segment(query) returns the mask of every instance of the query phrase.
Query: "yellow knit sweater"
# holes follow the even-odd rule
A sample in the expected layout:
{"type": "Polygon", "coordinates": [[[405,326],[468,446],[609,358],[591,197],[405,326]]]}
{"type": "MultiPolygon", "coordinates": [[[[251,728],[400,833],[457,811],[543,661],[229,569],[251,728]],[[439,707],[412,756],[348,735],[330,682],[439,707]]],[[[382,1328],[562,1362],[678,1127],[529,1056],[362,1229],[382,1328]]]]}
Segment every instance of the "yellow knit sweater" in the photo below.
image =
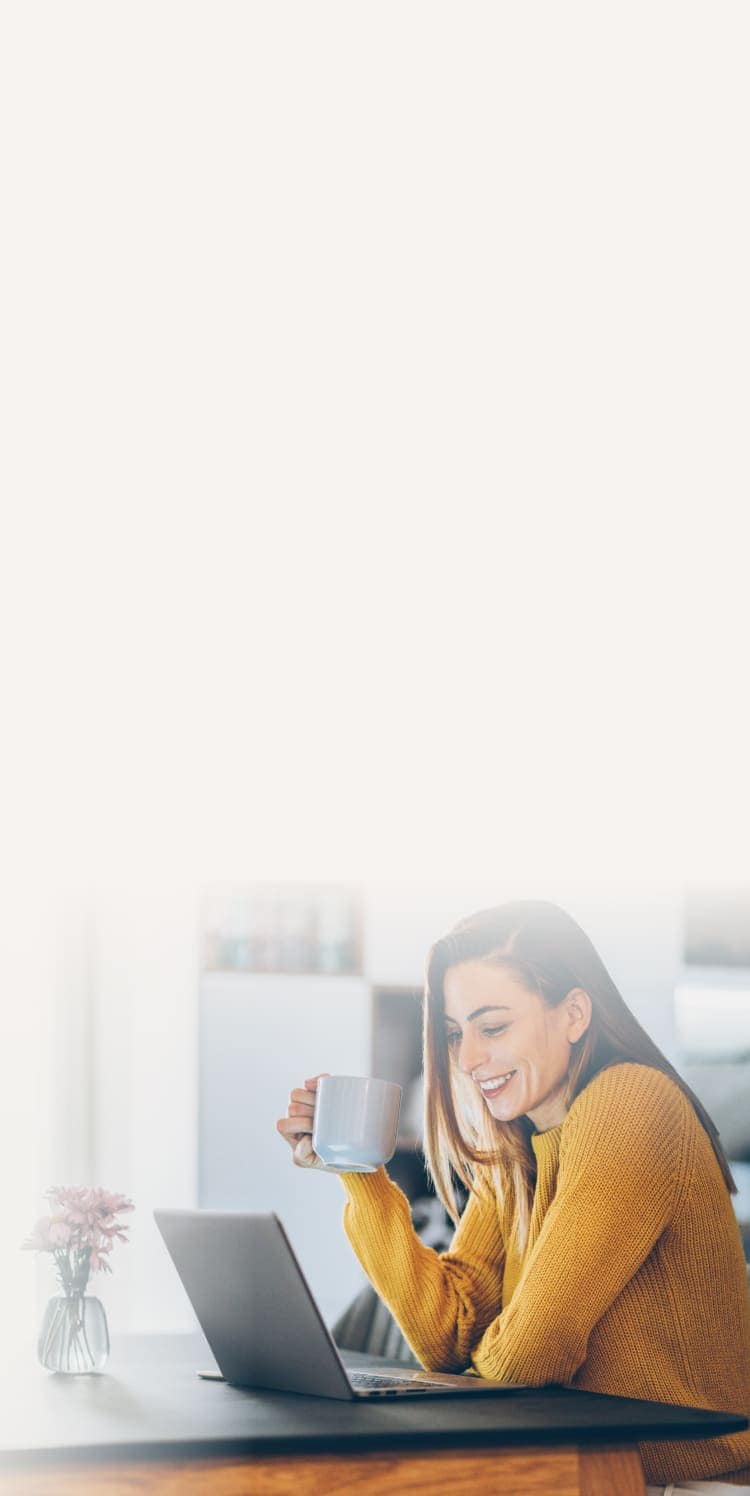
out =
{"type": "MultiPolygon", "coordinates": [[[[511,1238],[512,1199],[500,1206],[494,1194],[471,1195],[448,1253],[437,1255],[413,1231],[408,1201],[382,1168],[372,1175],[345,1174],[345,1230],[369,1278],[394,1315],[420,1362],[429,1370],[460,1372],[471,1367],[485,1377],[535,1386],[556,1383],[596,1392],[750,1414],[750,1309],[741,1240],[729,1196],[708,1139],[686,1097],[668,1077],[647,1066],[624,1062],[599,1073],[575,1100],[562,1126],[531,1137],[538,1171],[528,1241],[519,1255],[511,1238]]],[[[750,1431],[708,1440],[642,1444],[641,1455],[648,1482],[717,1478],[750,1486],[750,1431]]]]}

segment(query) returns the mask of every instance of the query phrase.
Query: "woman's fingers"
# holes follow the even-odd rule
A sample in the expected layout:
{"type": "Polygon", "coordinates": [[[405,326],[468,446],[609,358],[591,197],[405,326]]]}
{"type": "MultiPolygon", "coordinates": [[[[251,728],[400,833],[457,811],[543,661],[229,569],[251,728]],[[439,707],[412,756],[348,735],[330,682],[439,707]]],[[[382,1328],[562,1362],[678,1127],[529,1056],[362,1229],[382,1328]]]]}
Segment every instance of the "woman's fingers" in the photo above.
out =
{"type": "Polygon", "coordinates": [[[312,1167],[319,1163],[319,1161],[314,1153],[310,1137],[305,1135],[299,1139],[293,1151],[293,1159],[296,1164],[302,1167],[312,1167]]]}
{"type": "Polygon", "coordinates": [[[305,1081],[303,1088],[294,1088],[289,1094],[288,1115],[293,1116],[312,1116],[315,1108],[317,1083],[318,1077],[314,1077],[310,1080],[305,1081]]]}
{"type": "Polygon", "coordinates": [[[297,1119],[287,1117],[278,1120],[276,1126],[278,1131],[290,1145],[292,1149],[293,1162],[300,1167],[324,1167],[313,1150],[311,1136],[312,1128],[311,1124],[301,1123],[297,1119]]]}
{"type": "Polygon", "coordinates": [[[290,1092],[289,1103],[290,1110],[293,1106],[302,1111],[307,1111],[312,1115],[315,1105],[315,1094],[303,1089],[295,1089],[290,1092]]]}
{"type": "Polygon", "coordinates": [[[321,1076],[315,1076],[305,1080],[303,1087],[297,1087],[290,1092],[287,1115],[277,1121],[276,1126],[278,1132],[293,1149],[293,1162],[300,1167],[324,1167],[314,1152],[310,1135],[313,1129],[316,1095],[318,1082],[321,1076]]]}
{"type": "Polygon", "coordinates": [[[313,1117],[308,1117],[289,1115],[278,1120],[276,1125],[279,1132],[285,1137],[296,1138],[305,1134],[312,1133],[313,1127],[313,1117]]]}

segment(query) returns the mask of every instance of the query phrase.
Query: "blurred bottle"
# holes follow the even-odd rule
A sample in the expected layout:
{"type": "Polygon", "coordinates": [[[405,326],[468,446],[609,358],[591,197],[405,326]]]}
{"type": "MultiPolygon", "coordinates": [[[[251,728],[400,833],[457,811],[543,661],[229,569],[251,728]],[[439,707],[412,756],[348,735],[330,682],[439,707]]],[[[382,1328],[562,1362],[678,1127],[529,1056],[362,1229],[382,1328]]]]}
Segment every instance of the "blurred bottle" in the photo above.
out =
{"type": "Polygon", "coordinates": [[[306,895],[290,893],[280,904],[278,915],[278,957],[281,970],[292,973],[314,970],[314,911],[306,895]]]}
{"type": "Polygon", "coordinates": [[[339,893],[320,894],[318,899],[317,914],[318,970],[328,973],[349,973],[355,970],[354,912],[350,895],[339,893]]]}

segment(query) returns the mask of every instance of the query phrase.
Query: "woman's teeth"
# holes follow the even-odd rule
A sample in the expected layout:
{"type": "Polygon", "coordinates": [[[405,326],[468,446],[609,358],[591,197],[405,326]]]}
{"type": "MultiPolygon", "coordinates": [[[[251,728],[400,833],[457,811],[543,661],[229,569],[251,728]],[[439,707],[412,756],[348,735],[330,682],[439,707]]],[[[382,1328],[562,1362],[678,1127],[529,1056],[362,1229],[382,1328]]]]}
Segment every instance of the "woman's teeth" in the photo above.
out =
{"type": "Polygon", "coordinates": [[[495,1077],[488,1080],[479,1082],[480,1088],[485,1096],[493,1096],[503,1089],[508,1082],[516,1072],[513,1070],[500,1077],[495,1077]]]}

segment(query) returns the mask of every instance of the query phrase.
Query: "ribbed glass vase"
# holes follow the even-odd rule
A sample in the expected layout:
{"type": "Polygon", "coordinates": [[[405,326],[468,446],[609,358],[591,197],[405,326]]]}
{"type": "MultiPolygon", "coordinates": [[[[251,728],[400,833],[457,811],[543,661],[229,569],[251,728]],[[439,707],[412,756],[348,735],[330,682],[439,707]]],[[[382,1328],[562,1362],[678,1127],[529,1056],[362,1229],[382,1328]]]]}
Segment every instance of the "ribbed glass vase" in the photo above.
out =
{"type": "Polygon", "coordinates": [[[97,1297],[75,1293],[52,1297],[47,1304],[38,1340],[38,1356],[42,1366],[51,1371],[72,1374],[99,1372],[108,1360],[110,1346],[107,1322],[104,1307],[97,1297]]]}

